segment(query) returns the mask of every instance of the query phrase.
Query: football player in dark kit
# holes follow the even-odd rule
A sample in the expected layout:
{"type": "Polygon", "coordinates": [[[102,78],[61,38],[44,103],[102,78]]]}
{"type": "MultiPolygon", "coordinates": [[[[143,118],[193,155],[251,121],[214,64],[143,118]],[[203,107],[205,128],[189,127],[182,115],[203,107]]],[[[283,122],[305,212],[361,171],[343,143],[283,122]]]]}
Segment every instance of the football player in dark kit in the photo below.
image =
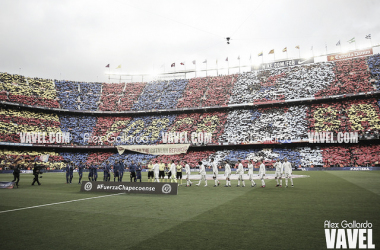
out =
{"type": "Polygon", "coordinates": [[[133,178],[134,182],[136,182],[136,167],[137,167],[134,162],[133,160],[130,166],[129,165],[130,177],[130,181],[131,183],[133,178]]]}
{"type": "Polygon", "coordinates": [[[118,182],[120,181],[121,183],[124,172],[124,167],[120,159],[119,161],[118,161],[116,161],[114,167],[114,171],[117,171],[118,175],[118,182]]]}
{"type": "Polygon", "coordinates": [[[93,170],[91,165],[88,164],[87,163],[89,172],[88,177],[89,181],[93,181],[93,170]]]}
{"type": "Polygon", "coordinates": [[[108,181],[109,183],[111,176],[111,166],[109,161],[107,161],[107,163],[105,167],[106,167],[107,177],[106,181],[108,181]]]}
{"type": "Polygon", "coordinates": [[[140,181],[141,183],[142,181],[142,175],[141,177],[142,167],[140,162],[139,162],[136,168],[136,180],[139,179],[140,181]]]}
{"type": "Polygon", "coordinates": [[[115,183],[117,177],[117,181],[119,182],[120,181],[119,176],[119,170],[117,166],[115,164],[113,167],[114,181],[115,183]]]}
{"type": "Polygon", "coordinates": [[[165,167],[166,165],[165,169],[167,176],[167,181],[170,182],[169,180],[170,180],[172,173],[171,174],[170,164],[166,163],[165,162],[165,167]]]}
{"type": "Polygon", "coordinates": [[[72,183],[74,169],[75,167],[73,162],[71,160],[70,165],[71,166],[69,170],[70,171],[69,175],[70,173],[69,177],[70,175],[70,183],[72,183]]]}
{"type": "Polygon", "coordinates": [[[97,181],[98,175],[97,170],[98,168],[97,163],[93,163],[92,165],[93,171],[93,180],[96,181],[97,181]]]}
{"type": "Polygon", "coordinates": [[[120,159],[119,161],[119,169],[120,181],[121,183],[123,178],[124,172],[125,168],[124,170],[124,165],[122,161],[120,159]]]}
{"type": "Polygon", "coordinates": [[[69,183],[71,184],[72,183],[73,173],[74,167],[72,162],[66,161],[67,165],[66,166],[66,183],[69,184],[69,183]]]}
{"type": "Polygon", "coordinates": [[[103,181],[107,181],[108,177],[107,170],[107,166],[109,163],[109,161],[108,161],[104,164],[103,165],[103,181]]]}
{"type": "Polygon", "coordinates": [[[78,184],[81,184],[81,180],[83,175],[83,170],[85,167],[84,162],[81,162],[78,166],[78,170],[79,180],[78,184]]]}

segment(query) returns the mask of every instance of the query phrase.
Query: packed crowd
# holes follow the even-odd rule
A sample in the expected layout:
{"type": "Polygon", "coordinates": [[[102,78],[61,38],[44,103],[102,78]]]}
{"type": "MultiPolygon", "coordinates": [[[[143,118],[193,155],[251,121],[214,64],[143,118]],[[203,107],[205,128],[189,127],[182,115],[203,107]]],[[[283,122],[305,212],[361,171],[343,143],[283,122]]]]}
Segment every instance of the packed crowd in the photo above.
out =
{"type": "Polygon", "coordinates": [[[66,164],[71,161],[77,166],[82,163],[88,165],[94,164],[100,168],[105,165],[114,165],[117,161],[121,161],[126,166],[130,165],[132,161],[139,163],[146,167],[149,161],[156,161],[170,164],[171,160],[187,161],[192,168],[196,168],[200,160],[210,169],[211,158],[214,158],[218,166],[222,168],[222,162],[226,160],[230,162],[234,168],[238,160],[241,160],[245,167],[250,159],[257,162],[261,159],[267,168],[272,168],[275,161],[287,159],[291,162],[294,167],[339,167],[348,166],[352,167],[361,166],[379,166],[380,158],[380,145],[338,145],[338,146],[279,148],[247,149],[223,150],[189,150],[186,154],[158,156],[128,152],[121,155],[114,152],[69,152],[39,151],[29,150],[19,151],[4,149],[0,149],[0,165],[3,169],[8,166],[17,156],[21,155],[24,159],[26,163],[34,161],[35,157],[47,154],[49,158],[47,162],[41,162],[44,166],[54,169],[65,168],[66,164]]]}
{"type": "Polygon", "coordinates": [[[307,98],[313,97],[319,91],[328,87],[335,79],[334,69],[334,64],[330,62],[318,63],[302,66],[293,66],[285,68],[278,68],[244,73],[240,75],[232,91],[232,95],[229,103],[234,104],[271,101],[276,100],[285,100],[307,98]]]}
{"type": "Polygon", "coordinates": [[[108,116],[59,114],[21,110],[14,108],[0,108],[0,140],[6,142],[20,142],[18,132],[69,132],[71,136],[70,144],[79,145],[109,145],[132,144],[146,144],[163,143],[163,132],[187,132],[187,137],[190,141],[192,132],[205,132],[213,134],[211,143],[232,144],[237,144],[270,140],[285,143],[308,138],[308,132],[325,132],[330,131],[335,133],[342,132],[358,132],[359,139],[379,139],[380,131],[380,101],[372,98],[335,102],[260,108],[242,108],[229,111],[197,112],[174,114],[127,116],[108,116]],[[94,140],[85,140],[86,133],[88,137],[98,137],[94,140]],[[123,138],[115,140],[118,136],[123,138]]]}
{"type": "Polygon", "coordinates": [[[178,102],[177,108],[198,107],[221,106],[228,104],[228,101],[231,94],[231,91],[237,76],[235,75],[226,75],[228,76],[203,77],[190,79],[187,85],[182,98],[178,102]]]}
{"type": "Polygon", "coordinates": [[[0,141],[6,142],[21,143],[19,133],[22,132],[36,132],[47,133],[52,132],[54,133],[61,132],[61,124],[58,115],[54,114],[50,114],[39,112],[5,108],[0,108],[0,141]]]}
{"type": "Polygon", "coordinates": [[[353,131],[365,133],[365,132],[372,133],[378,133],[380,130],[380,112],[377,99],[372,98],[367,99],[362,99],[338,102],[330,103],[312,104],[307,115],[310,122],[308,127],[311,132],[320,132],[324,131],[341,132],[353,132],[353,131]]]}
{"type": "Polygon", "coordinates": [[[188,138],[190,141],[190,137],[193,132],[197,133],[201,132],[212,133],[212,143],[217,143],[219,137],[223,134],[224,130],[224,126],[226,122],[227,116],[227,112],[207,112],[203,113],[199,113],[181,114],[177,116],[172,126],[168,130],[168,132],[188,132],[188,138]]]}
{"type": "Polygon", "coordinates": [[[142,91],[145,87],[146,83],[129,83],[127,84],[123,83],[119,83],[109,84],[103,83],[102,88],[102,94],[99,107],[99,110],[104,111],[124,111],[131,110],[133,105],[137,102],[140,95],[142,91]]]}
{"type": "Polygon", "coordinates": [[[222,143],[238,143],[263,140],[268,139],[288,140],[289,139],[302,139],[307,137],[307,126],[308,122],[306,118],[306,111],[308,107],[304,105],[298,106],[269,108],[243,109],[237,109],[228,113],[227,121],[225,127],[223,135],[218,139],[222,143]]]}
{"type": "Polygon", "coordinates": [[[380,159],[380,145],[355,145],[348,147],[334,146],[324,147],[322,151],[323,164],[325,167],[340,166],[346,166],[348,162],[350,166],[370,166],[379,165],[380,159]]]}
{"type": "Polygon", "coordinates": [[[0,168],[5,169],[10,167],[10,166],[19,155],[24,159],[22,164],[25,170],[30,162],[34,162],[37,155],[38,156],[45,155],[49,155],[48,161],[46,162],[37,161],[37,163],[45,166],[50,169],[61,169],[65,167],[65,163],[63,161],[64,157],[60,154],[51,150],[49,151],[22,150],[18,150],[0,149],[0,168]]]}
{"type": "MultiPolygon", "coordinates": [[[[360,92],[364,92],[373,91],[376,89],[373,85],[370,80],[371,75],[368,69],[367,62],[367,58],[362,57],[358,58],[354,58],[350,60],[344,60],[335,62],[334,70],[336,78],[331,82],[331,86],[325,89],[321,89],[315,96],[325,96],[341,94],[351,93],[355,94],[360,92]]],[[[370,60],[371,57],[368,58],[370,60]]]]}
{"type": "Polygon", "coordinates": [[[67,81],[55,81],[55,85],[57,90],[58,100],[62,109],[77,110],[94,111],[98,110],[99,102],[101,93],[101,89],[102,85],[99,83],[91,83],[67,81]]]}
{"type": "Polygon", "coordinates": [[[27,78],[23,76],[0,73],[0,101],[5,101],[45,107],[52,107],[73,110],[96,111],[115,111],[165,109],[197,107],[222,106],[229,104],[235,104],[265,102],[274,102],[282,100],[289,100],[345,94],[352,94],[376,90],[380,90],[380,53],[370,56],[332,62],[324,62],[280,68],[268,69],[224,76],[214,76],[164,81],[163,80],[146,83],[116,83],[108,84],[67,81],[36,78],[27,78]]]}
{"type": "Polygon", "coordinates": [[[368,58],[367,62],[371,75],[371,83],[375,84],[375,88],[379,90],[380,88],[380,54],[376,54],[368,58]]]}
{"type": "Polygon", "coordinates": [[[34,78],[29,78],[19,75],[13,75],[6,73],[0,73],[0,100],[5,101],[24,104],[36,106],[58,108],[59,104],[56,99],[57,96],[55,87],[53,81],[48,79],[34,78]]]}
{"type": "Polygon", "coordinates": [[[171,109],[176,107],[178,99],[182,96],[184,88],[188,84],[188,80],[179,79],[181,80],[160,81],[156,81],[148,83],[145,87],[138,99],[138,102],[134,104],[132,110],[141,110],[164,109],[171,109]]]}
{"type": "Polygon", "coordinates": [[[70,143],[76,145],[88,145],[88,143],[85,139],[85,134],[88,133],[88,134],[92,133],[94,127],[96,126],[97,118],[93,116],[81,116],[63,115],[59,115],[59,117],[61,124],[61,131],[64,132],[69,132],[71,135],[71,139],[70,143]]]}

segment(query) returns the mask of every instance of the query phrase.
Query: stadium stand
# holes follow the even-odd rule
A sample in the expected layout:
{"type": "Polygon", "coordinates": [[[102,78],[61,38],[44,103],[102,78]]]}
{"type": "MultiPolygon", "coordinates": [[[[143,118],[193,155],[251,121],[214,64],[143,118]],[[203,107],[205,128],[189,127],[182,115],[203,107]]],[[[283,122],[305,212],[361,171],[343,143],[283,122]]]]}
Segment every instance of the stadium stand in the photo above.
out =
{"type": "Polygon", "coordinates": [[[373,98],[363,99],[331,103],[313,104],[309,110],[308,108],[308,116],[310,120],[309,126],[309,130],[313,132],[331,131],[334,132],[353,132],[353,131],[362,133],[380,131],[380,112],[379,107],[377,104],[377,100],[373,98]]]}
{"type": "Polygon", "coordinates": [[[101,104],[99,106],[99,110],[104,111],[116,111],[120,101],[120,96],[123,91],[125,84],[121,84],[115,83],[109,84],[103,83],[102,90],[102,95],[100,100],[101,104]]]}
{"type": "Polygon", "coordinates": [[[59,114],[59,119],[54,115],[49,115],[45,113],[25,111],[19,112],[14,109],[2,109],[0,117],[3,129],[0,134],[3,141],[12,142],[19,142],[18,132],[70,132],[72,136],[71,144],[76,145],[109,145],[130,144],[137,143],[127,137],[135,137],[145,138],[137,144],[162,143],[162,132],[187,132],[189,140],[192,132],[205,132],[212,133],[212,143],[226,143],[235,144],[260,141],[268,139],[287,140],[299,140],[308,138],[308,132],[358,132],[360,136],[376,139],[380,133],[380,111],[377,99],[368,98],[338,102],[320,103],[308,105],[294,105],[290,106],[244,109],[236,109],[232,111],[196,112],[179,114],[127,116],[105,116],[59,114]],[[100,138],[95,141],[84,141],[84,136],[86,134],[100,138]],[[113,142],[116,136],[124,137],[124,142],[113,142]],[[38,120],[33,122],[29,117],[38,120]],[[111,142],[106,141],[109,136],[111,142]],[[41,129],[37,124],[42,124],[41,129]]]}
{"type": "Polygon", "coordinates": [[[348,60],[344,60],[335,62],[334,70],[336,78],[329,87],[318,92],[315,96],[325,96],[341,94],[352,93],[356,94],[360,92],[374,91],[375,89],[369,80],[370,76],[366,62],[366,58],[362,57],[360,58],[355,58],[348,60]]]}
{"type": "Polygon", "coordinates": [[[99,110],[104,111],[126,111],[131,109],[133,105],[138,99],[140,95],[146,84],[147,83],[127,83],[129,84],[121,83],[117,84],[117,83],[112,84],[108,84],[104,83],[102,87],[102,94],[99,107],[99,110]]]}
{"type": "Polygon", "coordinates": [[[118,106],[118,110],[120,111],[124,111],[131,110],[133,106],[138,100],[138,99],[146,85],[146,83],[130,83],[126,84],[125,89],[123,95],[120,99],[120,101],[118,106]]]}
{"type": "Polygon", "coordinates": [[[226,76],[206,77],[196,78],[190,79],[185,89],[183,97],[178,102],[177,108],[197,107],[218,106],[222,106],[227,104],[231,94],[231,90],[234,84],[235,78],[236,80],[236,75],[230,75],[226,76]]]}
{"type": "Polygon", "coordinates": [[[351,158],[350,149],[349,147],[341,146],[329,146],[323,148],[322,154],[324,166],[331,167],[335,166],[339,166],[340,164],[347,165],[352,163],[351,158]]]}
{"type": "Polygon", "coordinates": [[[307,107],[304,105],[296,106],[271,108],[243,109],[239,109],[229,112],[225,128],[225,132],[219,139],[220,142],[227,142],[238,143],[262,140],[266,138],[289,139],[287,138],[298,139],[307,138],[307,124],[306,113],[307,107]]]}
{"type": "Polygon", "coordinates": [[[290,143],[308,138],[308,132],[359,132],[359,140],[373,140],[376,144],[380,134],[380,101],[377,94],[369,93],[363,94],[355,99],[349,95],[380,90],[380,54],[332,62],[321,62],[304,65],[262,70],[233,75],[196,78],[164,81],[160,80],[147,83],[91,83],[30,78],[0,72],[0,101],[17,103],[49,108],[59,108],[78,112],[37,111],[20,107],[0,107],[0,143],[20,143],[19,132],[70,132],[72,137],[70,143],[74,146],[115,146],[121,144],[154,144],[163,143],[162,132],[188,132],[188,138],[192,132],[212,132],[212,144],[202,149],[191,149],[185,155],[160,156],[126,153],[120,156],[115,151],[93,152],[90,147],[88,152],[64,152],[24,150],[10,151],[5,148],[1,149],[0,156],[2,161],[20,155],[25,155],[28,161],[36,155],[49,154],[52,156],[46,164],[54,169],[64,167],[63,159],[73,161],[77,164],[82,161],[104,165],[106,161],[114,162],[121,159],[126,165],[132,161],[145,163],[150,160],[162,160],[167,163],[171,160],[187,160],[194,168],[200,159],[207,165],[212,157],[219,165],[224,159],[235,163],[239,158],[244,161],[263,159],[266,166],[271,167],[274,160],[287,158],[296,166],[366,166],[379,165],[380,145],[344,145],[304,146],[281,144],[266,148],[265,144],[261,146],[250,147],[242,144],[268,139],[280,139],[290,143]],[[140,137],[143,141],[107,142],[107,134],[111,137],[140,137]],[[160,112],[164,109],[181,109],[183,108],[202,108],[196,111],[160,112]],[[215,145],[237,145],[242,145],[237,149],[227,149],[215,150],[215,145]],[[348,95],[342,100],[315,100],[335,95],[348,95]],[[110,111],[116,114],[89,114],[81,111],[110,111]],[[85,133],[101,139],[96,141],[85,141],[85,133]],[[120,111],[140,111],[140,114],[119,114],[120,111]],[[227,108],[207,110],[203,107],[223,107],[233,105],[227,108]],[[303,101],[306,97],[308,102],[300,102],[283,103],[290,100],[303,101]],[[243,107],[232,107],[240,104],[250,104],[243,107]]]}
{"type": "Polygon", "coordinates": [[[2,101],[7,101],[17,103],[25,104],[35,106],[58,108],[59,105],[56,99],[56,90],[54,84],[52,80],[37,78],[29,78],[19,75],[13,75],[5,73],[0,73],[0,89],[1,93],[0,97],[2,101]]]}
{"type": "Polygon", "coordinates": [[[36,78],[26,78],[22,76],[0,73],[0,100],[37,106],[87,111],[109,111],[148,110],[220,106],[249,103],[276,102],[287,100],[298,100],[304,98],[316,98],[341,94],[354,94],[376,90],[380,90],[380,54],[332,62],[321,62],[304,65],[300,65],[283,68],[268,69],[234,75],[201,77],[185,80],[155,81],[147,83],[122,83],[116,84],[84,83],[69,81],[55,80],[55,84],[51,80],[36,78]]]}
{"type": "Polygon", "coordinates": [[[163,109],[167,109],[176,108],[178,99],[182,96],[183,91],[189,80],[172,80],[170,81],[155,81],[147,84],[139,97],[138,102],[134,104],[132,110],[142,110],[163,109]]]}
{"type": "Polygon", "coordinates": [[[75,110],[79,110],[96,111],[98,108],[101,92],[101,83],[83,83],[68,81],[55,81],[56,89],[57,87],[58,96],[60,104],[63,109],[75,110]]]}
{"type": "Polygon", "coordinates": [[[65,167],[65,163],[63,162],[64,158],[62,155],[51,150],[47,151],[38,151],[27,149],[29,150],[18,150],[0,149],[0,157],[1,165],[9,167],[9,164],[20,155],[21,155],[26,163],[30,162],[30,161],[34,162],[35,157],[48,154],[49,156],[48,162],[43,162],[37,161],[37,163],[44,165],[48,168],[51,169],[60,169],[65,167]]]}
{"type": "Polygon", "coordinates": [[[57,90],[57,94],[58,98],[61,108],[66,109],[73,110],[77,110],[79,105],[79,83],[75,82],[67,81],[57,81],[56,79],[55,84],[57,90]]]}
{"type": "Polygon", "coordinates": [[[98,107],[101,94],[101,89],[102,85],[99,83],[80,83],[79,88],[80,86],[80,91],[79,95],[80,99],[79,104],[79,109],[81,110],[85,110],[94,111],[98,110],[98,107]]]}
{"type": "Polygon", "coordinates": [[[4,142],[19,143],[21,142],[19,132],[43,132],[47,133],[52,132],[57,133],[61,132],[60,124],[61,125],[58,115],[54,114],[48,114],[40,112],[29,111],[23,110],[4,108],[0,108],[0,141],[4,142]]]}
{"type": "MultiPolygon", "coordinates": [[[[119,137],[123,130],[127,129],[130,122],[132,118],[130,117],[117,117],[113,116],[111,117],[98,117],[97,122],[94,128],[93,129],[91,136],[93,136],[97,138],[100,138],[101,143],[104,145],[113,145],[113,144],[117,145],[120,143],[111,143],[114,139],[111,137],[119,137]],[[107,140],[107,135],[109,135],[109,137],[107,140]]],[[[93,145],[100,144],[95,141],[91,140],[88,145],[93,145]]]]}
{"type": "Polygon", "coordinates": [[[174,121],[172,126],[168,130],[168,132],[188,132],[188,139],[190,140],[191,133],[196,132],[196,133],[203,132],[212,133],[212,143],[217,143],[219,138],[224,131],[224,124],[226,123],[227,113],[225,112],[208,112],[206,113],[201,113],[181,114],[177,116],[175,121],[174,121]]]}
{"type": "Polygon", "coordinates": [[[59,117],[61,124],[61,128],[62,132],[69,132],[71,135],[71,139],[70,143],[74,145],[87,145],[89,141],[85,141],[85,137],[84,139],[86,133],[90,134],[95,126],[97,119],[96,117],[90,116],[79,116],[63,115],[59,115],[59,117]]]}
{"type": "Polygon", "coordinates": [[[379,163],[380,161],[380,145],[372,145],[368,146],[356,145],[350,148],[351,154],[350,161],[351,159],[351,165],[356,166],[354,165],[361,166],[367,166],[365,165],[373,166],[379,163]]]}
{"type": "Polygon", "coordinates": [[[192,168],[196,168],[199,160],[209,166],[211,158],[215,158],[216,163],[221,167],[222,161],[227,160],[234,165],[239,159],[246,165],[250,159],[256,160],[263,159],[266,166],[272,168],[274,160],[283,160],[285,157],[297,167],[323,166],[327,167],[356,166],[374,166],[379,164],[380,156],[380,145],[339,145],[339,146],[303,147],[298,147],[286,149],[282,148],[244,149],[226,150],[194,150],[190,149],[187,154],[163,156],[157,156],[134,153],[125,153],[122,155],[112,152],[55,152],[51,150],[43,150],[39,151],[33,150],[16,150],[0,149],[0,159],[2,166],[9,159],[15,159],[19,154],[24,157],[26,162],[34,160],[35,156],[45,154],[50,155],[48,162],[43,164],[51,168],[64,168],[66,163],[62,162],[64,160],[73,161],[76,165],[82,162],[89,164],[96,164],[102,167],[108,160],[112,166],[116,160],[121,160],[128,166],[132,161],[137,162],[141,162],[144,166],[149,161],[162,161],[167,164],[173,160],[187,161],[192,168]]]}
{"type": "Polygon", "coordinates": [[[280,68],[265,70],[261,70],[257,72],[249,72],[241,74],[234,87],[230,101],[231,104],[235,104],[257,102],[266,102],[276,100],[283,100],[298,99],[312,97],[320,90],[324,89],[333,82],[335,77],[333,69],[334,64],[330,62],[318,63],[302,66],[294,66],[286,68],[280,68]]]}
{"type": "Polygon", "coordinates": [[[370,71],[371,75],[371,83],[374,83],[377,90],[380,90],[380,54],[376,54],[369,57],[368,57],[367,61],[368,67],[370,71]]]}

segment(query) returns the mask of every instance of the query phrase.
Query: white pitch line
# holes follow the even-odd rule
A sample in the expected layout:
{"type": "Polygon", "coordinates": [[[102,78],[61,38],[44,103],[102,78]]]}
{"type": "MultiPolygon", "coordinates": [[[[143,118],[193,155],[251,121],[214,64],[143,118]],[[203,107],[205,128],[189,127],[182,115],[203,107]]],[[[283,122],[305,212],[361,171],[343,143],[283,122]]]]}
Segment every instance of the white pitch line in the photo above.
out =
{"type": "Polygon", "coordinates": [[[11,212],[16,211],[29,209],[43,207],[47,206],[63,204],[68,203],[79,201],[94,199],[99,198],[113,196],[123,194],[125,193],[119,193],[117,194],[113,194],[100,196],[87,198],[80,199],[68,201],[59,202],[47,204],[34,206],[21,208],[14,209],[10,210],[0,211],[0,214],[3,213],[11,212]]]}

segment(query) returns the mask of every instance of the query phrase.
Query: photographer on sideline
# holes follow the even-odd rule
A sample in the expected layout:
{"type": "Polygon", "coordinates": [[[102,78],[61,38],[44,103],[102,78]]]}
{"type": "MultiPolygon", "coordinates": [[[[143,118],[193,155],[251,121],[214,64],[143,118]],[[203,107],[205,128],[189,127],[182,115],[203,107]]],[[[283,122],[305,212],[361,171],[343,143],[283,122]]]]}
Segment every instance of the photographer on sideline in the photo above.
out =
{"type": "Polygon", "coordinates": [[[23,160],[20,155],[19,155],[11,166],[13,169],[13,173],[14,179],[11,181],[14,182],[16,181],[16,183],[15,183],[18,189],[19,183],[18,185],[20,178],[20,174],[21,164],[23,160]]]}
{"type": "MultiPolygon", "coordinates": [[[[39,178],[39,174],[42,174],[41,170],[43,167],[43,165],[39,164],[37,164],[37,160],[39,159],[37,155],[34,161],[34,165],[33,172],[34,177],[32,185],[34,185],[36,181],[39,184],[37,185],[41,185],[41,184],[38,179],[39,178]]],[[[30,168],[32,164],[33,164],[32,162],[29,164],[30,168]]]]}

